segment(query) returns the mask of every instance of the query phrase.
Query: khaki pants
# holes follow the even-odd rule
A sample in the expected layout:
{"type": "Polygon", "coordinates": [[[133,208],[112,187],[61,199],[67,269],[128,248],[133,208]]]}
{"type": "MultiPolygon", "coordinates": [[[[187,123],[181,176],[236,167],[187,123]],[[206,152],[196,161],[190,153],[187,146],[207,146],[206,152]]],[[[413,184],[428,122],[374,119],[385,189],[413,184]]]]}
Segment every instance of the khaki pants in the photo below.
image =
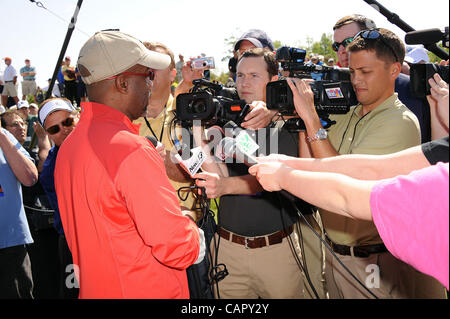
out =
{"type": "Polygon", "coordinates": [[[17,90],[16,85],[12,82],[6,82],[5,81],[3,90],[1,94],[1,95],[6,96],[17,97],[17,90]]]}
{"type": "Polygon", "coordinates": [[[35,81],[25,80],[23,81],[22,82],[22,94],[23,96],[32,95],[34,96],[36,94],[37,90],[36,82],[35,81]]]}
{"type": "MultiPolygon", "coordinates": [[[[418,272],[411,266],[397,259],[392,254],[388,253],[373,254],[366,258],[361,258],[336,254],[343,263],[362,283],[366,285],[374,295],[381,299],[445,298],[445,291],[442,286],[434,279],[418,272]]],[[[330,299],[371,299],[375,298],[356,282],[356,281],[338,262],[327,249],[326,256],[326,264],[325,271],[326,283],[330,299]]]]}
{"type": "MultiPolygon", "coordinates": [[[[301,299],[305,297],[305,291],[302,273],[292,253],[288,238],[284,238],[282,243],[257,249],[247,249],[242,245],[220,238],[220,242],[218,252],[218,264],[222,263],[226,265],[229,275],[223,280],[219,282],[219,290],[220,298],[225,299],[255,299],[259,298],[268,299],[301,299]]],[[[299,255],[298,237],[295,231],[290,235],[299,255]]],[[[211,240],[211,247],[214,261],[214,240],[211,240]]],[[[216,242],[219,236],[216,234],[216,242]]],[[[216,298],[217,298],[217,291],[215,290],[216,298]]]]}

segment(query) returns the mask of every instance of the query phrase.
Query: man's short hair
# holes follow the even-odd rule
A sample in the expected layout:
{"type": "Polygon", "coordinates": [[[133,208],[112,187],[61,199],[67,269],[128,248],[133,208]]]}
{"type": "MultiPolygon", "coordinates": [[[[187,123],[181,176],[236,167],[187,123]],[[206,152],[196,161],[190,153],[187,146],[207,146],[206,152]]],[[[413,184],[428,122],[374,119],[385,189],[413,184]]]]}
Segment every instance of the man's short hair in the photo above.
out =
{"type": "Polygon", "coordinates": [[[162,49],[163,52],[170,56],[171,62],[169,66],[171,71],[172,70],[175,68],[175,60],[173,52],[165,45],[159,42],[144,42],[145,47],[150,50],[153,51],[157,51],[157,49],[162,49]]]}
{"type": "Polygon", "coordinates": [[[353,15],[345,16],[338,21],[333,28],[333,32],[334,31],[344,26],[352,23],[356,23],[359,27],[360,30],[364,30],[369,29],[376,28],[376,25],[374,21],[362,15],[356,14],[353,15]]]}
{"type": "Polygon", "coordinates": [[[267,68],[270,78],[274,76],[278,75],[279,67],[279,65],[275,57],[275,54],[271,51],[267,49],[259,48],[253,48],[251,49],[246,51],[240,58],[238,62],[238,64],[243,60],[241,59],[252,57],[263,57],[265,62],[266,62],[267,68]]]}
{"type": "Polygon", "coordinates": [[[380,35],[380,38],[370,39],[366,39],[361,36],[356,37],[353,41],[347,48],[347,52],[356,52],[365,50],[370,51],[375,51],[376,55],[379,59],[383,60],[387,63],[391,64],[396,62],[403,63],[405,56],[406,49],[403,43],[399,37],[394,33],[386,29],[381,28],[379,29],[374,29],[374,31],[378,31],[380,35]]]}
{"type": "Polygon", "coordinates": [[[20,118],[26,123],[26,119],[25,119],[23,114],[17,110],[10,110],[0,115],[1,121],[1,125],[4,129],[10,121],[16,116],[20,118]]]}

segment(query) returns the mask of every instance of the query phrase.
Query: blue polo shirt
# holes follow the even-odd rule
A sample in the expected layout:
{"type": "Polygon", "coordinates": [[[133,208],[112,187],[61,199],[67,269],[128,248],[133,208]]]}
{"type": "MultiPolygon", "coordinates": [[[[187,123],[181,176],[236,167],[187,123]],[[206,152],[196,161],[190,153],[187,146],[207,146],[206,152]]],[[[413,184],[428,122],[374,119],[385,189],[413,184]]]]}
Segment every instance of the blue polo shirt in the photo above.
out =
{"type": "MultiPolygon", "coordinates": [[[[1,148],[0,149],[0,249],[33,243],[33,241],[27,221],[23,204],[22,191],[21,183],[17,179],[6,159],[1,148]]],[[[29,154],[9,132],[2,128],[0,128],[17,148],[28,158],[33,161],[29,154]]]]}
{"type": "MultiPolygon", "coordinates": [[[[27,72],[35,72],[35,67],[31,67],[31,66],[29,67],[25,66],[20,69],[20,72],[21,74],[27,72]]],[[[35,81],[35,76],[24,76],[23,78],[24,80],[35,81]]]]}
{"type": "Polygon", "coordinates": [[[64,235],[64,232],[61,220],[58,204],[56,191],[55,186],[54,174],[57,156],[59,149],[59,147],[54,146],[49,152],[46,160],[44,163],[42,171],[39,180],[46,194],[49,201],[51,207],[54,211],[54,228],[60,235],[64,235]]]}

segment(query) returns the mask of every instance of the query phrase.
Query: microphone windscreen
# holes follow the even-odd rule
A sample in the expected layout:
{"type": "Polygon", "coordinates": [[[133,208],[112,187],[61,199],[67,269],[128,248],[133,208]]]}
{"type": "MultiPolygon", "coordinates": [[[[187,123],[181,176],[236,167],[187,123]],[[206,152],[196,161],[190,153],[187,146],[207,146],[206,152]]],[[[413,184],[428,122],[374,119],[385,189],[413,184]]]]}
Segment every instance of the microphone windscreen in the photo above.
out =
{"type": "Polygon", "coordinates": [[[156,138],[152,136],[146,136],[146,139],[148,139],[156,149],[158,142],[156,138]]]}
{"type": "Polygon", "coordinates": [[[406,44],[412,45],[427,44],[434,44],[442,40],[443,40],[443,33],[440,29],[436,28],[432,29],[430,29],[410,32],[406,34],[405,39],[406,44]]]}

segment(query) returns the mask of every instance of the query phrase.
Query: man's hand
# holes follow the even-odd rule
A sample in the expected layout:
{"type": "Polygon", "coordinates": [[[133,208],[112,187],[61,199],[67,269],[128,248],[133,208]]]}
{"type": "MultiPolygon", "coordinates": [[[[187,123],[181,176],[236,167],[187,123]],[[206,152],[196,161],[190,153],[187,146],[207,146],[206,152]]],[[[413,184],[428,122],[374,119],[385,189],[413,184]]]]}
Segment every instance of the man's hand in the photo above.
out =
{"type": "Polygon", "coordinates": [[[257,178],[262,187],[267,191],[271,192],[280,191],[283,189],[281,185],[281,181],[285,178],[286,174],[293,170],[293,169],[281,163],[273,162],[268,162],[255,165],[249,168],[249,173],[257,178]]]}
{"type": "MultiPolygon", "coordinates": [[[[185,63],[182,69],[182,71],[183,81],[189,84],[192,84],[193,80],[199,79],[203,78],[203,70],[192,70],[191,65],[191,61],[189,61],[185,63]]],[[[193,60],[192,57],[191,60],[193,60]]]]}
{"type": "Polygon", "coordinates": [[[436,109],[436,113],[440,122],[444,125],[448,131],[449,125],[449,85],[436,73],[433,78],[429,78],[429,83],[431,87],[431,96],[427,97],[431,107],[436,109]]]}
{"type": "Polygon", "coordinates": [[[33,124],[33,128],[35,133],[39,140],[42,140],[46,138],[47,137],[47,133],[43,127],[38,122],[34,122],[33,124]]]}
{"type": "Polygon", "coordinates": [[[164,161],[166,158],[166,150],[165,145],[160,142],[158,142],[156,148],[156,150],[162,158],[164,161]]]}
{"type": "Polygon", "coordinates": [[[294,103],[297,114],[306,122],[309,122],[318,117],[314,104],[314,95],[312,91],[311,87],[308,80],[302,80],[295,78],[288,78],[287,82],[291,89],[293,94],[294,103]]]}
{"type": "Polygon", "coordinates": [[[206,194],[209,199],[214,199],[219,198],[225,194],[225,189],[224,185],[223,180],[218,174],[214,174],[205,172],[199,173],[194,176],[194,179],[197,179],[196,184],[198,187],[202,187],[206,189],[206,194]]]}
{"type": "Polygon", "coordinates": [[[275,110],[268,110],[266,105],[267,104],[261,101],[254,101],[250,106],[250,111],[245,118],[241,126],[245,129],[256,130],[267,127],[278,112],[275,110]]]}

